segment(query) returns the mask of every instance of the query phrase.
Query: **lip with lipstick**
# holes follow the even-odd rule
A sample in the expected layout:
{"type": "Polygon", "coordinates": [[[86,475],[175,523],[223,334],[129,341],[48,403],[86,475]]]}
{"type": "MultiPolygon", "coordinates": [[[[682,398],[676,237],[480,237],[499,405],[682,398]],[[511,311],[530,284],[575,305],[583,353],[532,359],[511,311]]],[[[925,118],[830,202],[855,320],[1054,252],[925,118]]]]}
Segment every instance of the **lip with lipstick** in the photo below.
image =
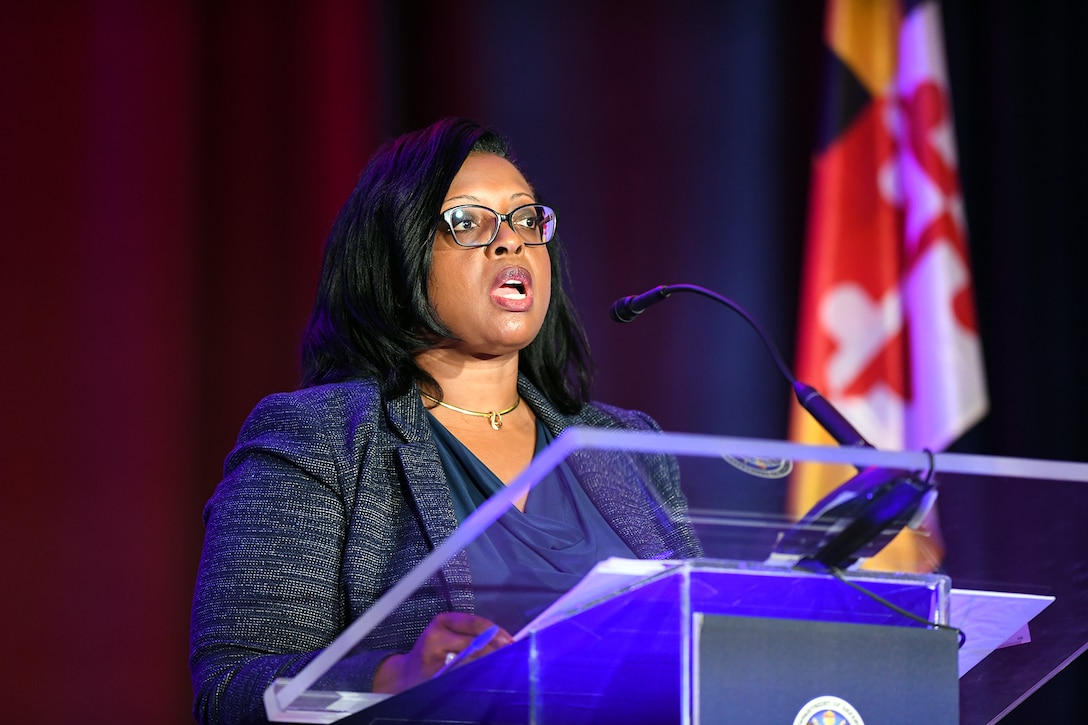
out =
{"type": "Polygon", "coordinates": [[[506,310],[522,312],[532,308],[533,299],[532,275],[524,267],[505,267],[496,275],[491,288],[490,296],[495,303],[506,310]]]}

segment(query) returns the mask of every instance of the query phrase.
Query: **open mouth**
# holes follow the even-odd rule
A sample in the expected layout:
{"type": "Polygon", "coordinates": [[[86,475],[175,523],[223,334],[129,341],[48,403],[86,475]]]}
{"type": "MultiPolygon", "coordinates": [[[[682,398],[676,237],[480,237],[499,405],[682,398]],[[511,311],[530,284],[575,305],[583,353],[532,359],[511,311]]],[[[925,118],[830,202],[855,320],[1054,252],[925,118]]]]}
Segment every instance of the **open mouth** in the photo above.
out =
{"type": "Polygon", "coordinates": [[[493,282],[491,294],[492,299],[501,306],[512,311],[524,311],[532,305],[532,277],[527,269],[520,267],[507,267],[498,274],[493,282]]]}
{"type": "Polygon", "coordinates": [[[510,280],[502,284],[496,291],[496,295],[509,299],[524,299],[526,296],[526,287],[523,281],[517,280],[510,280]]]}

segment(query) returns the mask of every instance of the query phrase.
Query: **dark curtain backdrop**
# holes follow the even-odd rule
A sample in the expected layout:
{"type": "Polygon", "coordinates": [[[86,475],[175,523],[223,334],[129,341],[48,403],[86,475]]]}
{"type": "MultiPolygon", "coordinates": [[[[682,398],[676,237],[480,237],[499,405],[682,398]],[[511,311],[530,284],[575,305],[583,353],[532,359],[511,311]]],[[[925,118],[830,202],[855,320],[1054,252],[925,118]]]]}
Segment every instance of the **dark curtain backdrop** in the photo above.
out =
{"type": "MultiPolygon", "coordinates": [[[[381,140],[444,115],[464,113],[509,134],[533,183],[558,210],[571,264],[572,294],[586,322],[599,366],[597,398],[648,411],[671,430],[776,438],[785,436],[788,390],[749,328],[704,299],[678,296],[625,327],[606,318],[611,300],[661,283],[696,282],[734,298],[761,320],[786,355],[792,348],[811,144],[820,100],[821,2],[556,2],[331,2],[48,1],[3,3],[0,15],[0,213],[4,356],[3,442],[4,644],[4,722],[189,723],[188,606],[202,535],[200,513],[244,416],[262,395],[296,386],[298,340],[309,311],[324,234],[365,160],[381,140]]],[[[1063,2],[948,2],[944,13],[965,200],[992,403],[990,416],[957,445],[958,450],[1044,458],[1088,460],[1081,414],[1087,404],[1084,198],[1088,13],[1078,0],[1063,2]]],[[[1085,709],[1080,664],[1041,689],[1010,721],[1062,720],[1085,709]]]]}

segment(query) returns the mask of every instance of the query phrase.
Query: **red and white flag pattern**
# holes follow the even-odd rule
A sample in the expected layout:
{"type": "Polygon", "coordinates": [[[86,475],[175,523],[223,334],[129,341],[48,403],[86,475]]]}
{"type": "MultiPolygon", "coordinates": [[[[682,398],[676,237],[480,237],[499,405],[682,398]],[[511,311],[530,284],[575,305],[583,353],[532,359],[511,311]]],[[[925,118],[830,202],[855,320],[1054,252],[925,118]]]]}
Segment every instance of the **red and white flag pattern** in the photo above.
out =
{"type": "MultiPolygon", "coordinates": [[[[901,3],[894,0],[829,0],[825,28],[829,64],[827,121],[814,163],[802,288],[796,368],[798,378],[818,388],[876,448],[887,450],[937,450],[946,447],[984,415],[988,406],[982,355],[974,304],[939,9],[936,2],[901,3]]],[[[936,523],[932,518],[923,532],[906,532],[870,564],[878,568],[912,571],[930,570],[940,562],[941,548],[936,523]]],[[[798,515],[851,474],[843,469],[800,465],[791,486],[790,511],[798,515]]],[[[830,444],[831,440],[799,406],[791,418],[791,439],[805,443],[830,444]]]]}

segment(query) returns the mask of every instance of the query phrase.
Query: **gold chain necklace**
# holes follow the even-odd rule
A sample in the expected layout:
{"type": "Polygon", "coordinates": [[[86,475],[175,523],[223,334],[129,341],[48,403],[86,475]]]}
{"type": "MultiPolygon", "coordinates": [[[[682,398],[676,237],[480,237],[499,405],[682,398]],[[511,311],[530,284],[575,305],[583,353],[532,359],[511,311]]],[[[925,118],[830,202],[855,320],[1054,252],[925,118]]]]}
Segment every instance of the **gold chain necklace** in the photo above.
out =
{"type": "Polygon", "coordinates": [[[421,395],[428,400],[438,405],[463,414],[488,418],[492,429],[496,431],[500,430],[503,424],[502,416],[510,413],[516,409],[520,403],[520,395],[513,405],[505,410],[499,411],[480,412],[458,407],[447,403],[432,396],[420,390],[421,395]]]}

